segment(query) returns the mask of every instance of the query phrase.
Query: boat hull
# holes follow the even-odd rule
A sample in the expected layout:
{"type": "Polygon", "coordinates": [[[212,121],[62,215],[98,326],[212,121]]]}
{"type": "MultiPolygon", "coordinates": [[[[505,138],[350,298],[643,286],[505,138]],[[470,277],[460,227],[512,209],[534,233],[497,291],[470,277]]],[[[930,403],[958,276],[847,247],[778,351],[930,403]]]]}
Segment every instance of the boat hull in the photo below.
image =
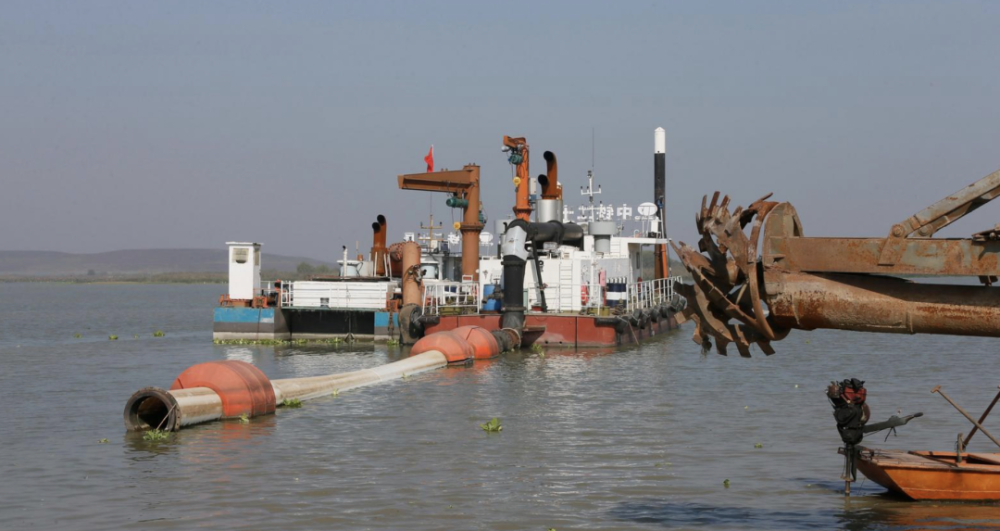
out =
{"type": "Polygon", "coordinates": [[[956,464],[954,453],[942,452],[910,452],[894,450],[881,450],[863,449],[857,463],[858,468],[867,478],[893,492],[915,500],[1000,500],[1000,454],[966,454],[964,464],[956,464]]]}
{"type": "MultiPolygon", "coordinates": [[[[628,325],[621,327],[600,323],[594,316],[567,314],[546,314],[530,313],[525,316],[524,346],[535,344],[551,347],[562,347],[579,348],[615,346],[636,343],[680,327],[674,315],[660,318],[655,322],[650,321],[641,326],[628,325]]],[[[452,330],[461,326],[473,325],[482,327],[491,331],[500,329],[500,314],[471,314],[469,315],[441,316],[436,324],[430,325],[424,330],[426,334],[442,331],[452,330]]]]}

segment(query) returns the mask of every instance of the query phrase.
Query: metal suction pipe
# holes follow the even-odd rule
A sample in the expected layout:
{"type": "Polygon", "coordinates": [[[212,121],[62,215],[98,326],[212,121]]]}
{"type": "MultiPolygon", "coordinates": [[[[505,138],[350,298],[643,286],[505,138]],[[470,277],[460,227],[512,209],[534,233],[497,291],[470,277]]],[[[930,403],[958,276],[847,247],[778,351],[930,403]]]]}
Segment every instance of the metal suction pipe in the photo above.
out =
{"type": "Polygon", "coordinates": [[[127,431],[142,431],[153,429],[175,431],[188,426],[225,418],[253,417],[273,413],[277,406],[290,399],[307,400],[377,383],[446,366],[450,360],[443,352],[428,351],[418,355],[370,369],[315,377],[294,378],[270,381],[255,367],[247,363],[233,360],[207,362],[190,367],[177,377],[170,391],[153,387],[142,388],[129,398],[124,409],[124,421],[127,431]]]}
{"type": "Polygon", "coordinates": [[[412,304],[420,304],[421,298],[420,270],[421,262],[421,251],[418,243],[410,241],[402,244],[402,267],[403,271],[402,288],[402,301],[403,305],[412,304]]]}
{"type": "Polygon", "coordinates": [[[559,221],[548,221],[539,223],[524,223],[525,231],[527,235],[527,239],[533,243],[537,248],[542,244],[550,242],[554,242],[558,245],[568,245],[583,249],[584,233],[582,226],[572,223],[563,223],[559,221]]]}
{"type": "Polygon", "coordinates": [[[526,223],[522,220],[516,220],[509,223],[503,238],[502,247],[503,281],[503,305],[501,317],[501,328],[515,330],[519,336],[524,326],[524,280],[525,268],[528,252],[526,248],[527,238],[526,223]]]}

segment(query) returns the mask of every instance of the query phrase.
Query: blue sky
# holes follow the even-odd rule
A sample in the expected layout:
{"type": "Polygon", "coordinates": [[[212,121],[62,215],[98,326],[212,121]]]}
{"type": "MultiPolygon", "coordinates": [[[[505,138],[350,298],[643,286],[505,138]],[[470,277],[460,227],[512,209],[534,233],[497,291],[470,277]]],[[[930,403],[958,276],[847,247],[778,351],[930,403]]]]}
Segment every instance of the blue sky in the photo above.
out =
{"type": "MultiPolygon", "coordinates": [[[[988,2],[187,2],[7,2],[0,4],[0,220],[0,249],[91,251],[152,247],[222,247],[226,240],[262,240],[267,251],[335,259],[342,245],[370,247],[370,223],[378,212],[388,215],[392,241],[425,219],[432,205],[437,219],[453,220],[442,196],[396,190],[396,174],[423,171],[423,156],[433,142],[439,168],[481,164],[487,215],[506,218],[514,201],[509,168],[500,149],[502,135],[526,136],[534,152],[533,174],[544,172],[541,151],[555,151],[571,205],[591,163],[591,131],[596,137],[595,168],[607,202],[636,204],[652,196],[652,129],[667,129],[667,223],[672,238],[695,243],[694,215],[703,194],[721,190],[743,205],[770,191],[796,205],[808,236],[883,236],[893,224],[1000,167],[1000,48],[994,36],[1000,3],[988,2]]],[[[946,229],[944,235],[963,236],[993,226],[1000,218],[993,205],[946,229]]]]}

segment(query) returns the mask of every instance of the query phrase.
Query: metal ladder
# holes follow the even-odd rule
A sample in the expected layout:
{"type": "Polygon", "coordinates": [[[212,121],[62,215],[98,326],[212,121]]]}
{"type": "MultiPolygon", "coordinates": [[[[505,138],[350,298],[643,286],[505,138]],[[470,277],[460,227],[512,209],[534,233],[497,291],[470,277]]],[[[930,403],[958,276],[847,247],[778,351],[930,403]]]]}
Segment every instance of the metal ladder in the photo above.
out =
{"type": "Polygon", "coordinates": [[[574,295],[578,301],[580,297],[579,289],[575,285],[573,271],[573,263],[570,261],[560,261],[559,270],[558,293],[558,306],[557,311],[569,311],[573,309],[574,305],[574,295]],[[577,288],[575,293],[574,288],[577,288]]]}

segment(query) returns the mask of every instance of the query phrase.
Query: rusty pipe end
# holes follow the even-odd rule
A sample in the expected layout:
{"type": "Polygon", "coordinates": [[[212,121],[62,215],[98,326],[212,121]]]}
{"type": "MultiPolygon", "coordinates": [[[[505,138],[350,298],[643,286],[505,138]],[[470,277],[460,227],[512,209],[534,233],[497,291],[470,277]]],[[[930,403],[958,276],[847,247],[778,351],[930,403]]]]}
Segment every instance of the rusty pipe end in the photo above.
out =
{"type": "Polygon", "coordinates": [[[543,157],[546,162],[546,173],[544,181],[539,176],[539,183],[543,186],[542,194],[545,199],[561,199],[562,195],[558,182],[558,166],[556,157],[554,153],[550,151],[545,151],[543,157]]]}
{"type": "Polygon", "coordinates": [[[933,393],[937,393],[940,391],[941,387],[940,385],[936,385],[931,391],[932,395],[933,393]]]}
{"type": "Polygon", "coordinates": [[[385,227],[387,221],[385,216],[381,214],[379,214],[376,219],[378,223],[381,227],[385,227]]]}
{"type": "Polygon", "coordinates": [[[157,428],[168,431],[177,431],[180,427],[180,418],[178,405],[175,397],[166,390],[155,387],[146,387],[137,391],[129,397],[124,410],[124,420],[127,431],[143,431],[157,428]]]}
{"type": "Polygon", "coordinates": [[[372,224],[372,228],[374,233],[377,234],[381,231],[382,225],[377,222],[373,222],[372,224]]]}

